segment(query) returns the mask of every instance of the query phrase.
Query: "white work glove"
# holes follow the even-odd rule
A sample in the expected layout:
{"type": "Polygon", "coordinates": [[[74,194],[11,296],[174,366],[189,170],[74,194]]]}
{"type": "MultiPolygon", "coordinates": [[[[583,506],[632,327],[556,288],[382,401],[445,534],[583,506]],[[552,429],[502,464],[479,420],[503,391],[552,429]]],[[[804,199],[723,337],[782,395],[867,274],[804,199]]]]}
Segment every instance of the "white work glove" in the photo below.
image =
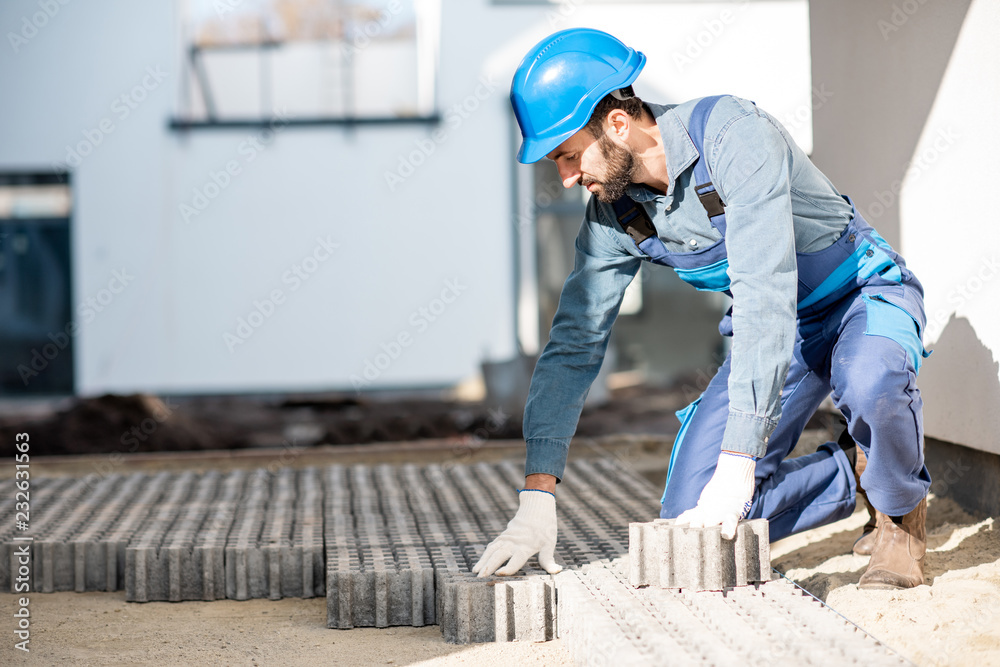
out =
{"type": "Polygon", "coordinates": [[[724,451],[720,455],[715,473],[703,489],[696,507],[682,513],[675,522],[679,525],[689,524],[693,528],[721,525],[723,538],[733,539],[739,520],[747,515],[751,506],[755,485],[755,471],[756,459],[751,456],[730,453],[724,451]]]}
{"type": "Polygon", "coordinates": [[[472,570],[480,577],[491,576],[494,572],[498,575],[511,575],[515,573],[537,552],[540,566],[550,574],[556,574],[563,568],[554,561],[554,551],[557,539],[556,503],[554,494],[541,490],[525,489],[519,492],[519,509],[504,531],[490,544],[472,570]],[[506,566],[498,570],[505,562],[506,566]]]}

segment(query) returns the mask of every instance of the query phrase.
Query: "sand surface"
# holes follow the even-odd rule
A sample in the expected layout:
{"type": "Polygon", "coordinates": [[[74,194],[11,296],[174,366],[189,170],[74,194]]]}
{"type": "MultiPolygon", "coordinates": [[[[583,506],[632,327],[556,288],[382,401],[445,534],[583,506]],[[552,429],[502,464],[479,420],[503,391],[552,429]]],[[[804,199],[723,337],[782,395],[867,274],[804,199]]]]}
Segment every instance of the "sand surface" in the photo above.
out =
{"type": "Polygon", "coordinates": [[[0,595],[4,628],[0,664],[77,665],[134,664],[180,665],[211,664],[259,665],[417,665],[422,666],[483,665],[572,665],[569,654],[561,639],[544,643],[512,643],[459,646],[444,643],[439,626],[330,630],[325,627],[325,599],[300,599],[128,604],[123,593],[66,593],[36,594],[29,599],[32,618],[30,654],[15,649],[9,628],[15,602],[13,594],[0,595]]]}
{"type": "Polygon", "coordinates": [[[950,499],[939,499],[931,495],[928,504],[928,549],[925,566],[926,585],[903,591],[862,591],[856,585],[869,559],[851,554],[852,546],[868,517],[862,510],[839,522],[787,538],[772,545],[772,565],[875,637],[918,665],[986,667],[1000,664],[1000,531],[994,518],[979,520],[967,514],[950,499]]]}

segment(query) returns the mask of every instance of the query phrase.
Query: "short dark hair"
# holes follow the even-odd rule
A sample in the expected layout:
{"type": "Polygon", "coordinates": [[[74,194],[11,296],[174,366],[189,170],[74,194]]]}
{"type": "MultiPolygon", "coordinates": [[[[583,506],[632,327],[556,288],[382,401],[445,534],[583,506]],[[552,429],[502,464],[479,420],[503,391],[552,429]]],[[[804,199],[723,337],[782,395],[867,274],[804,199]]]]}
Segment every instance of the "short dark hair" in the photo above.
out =
{"type": "Polygon", "coordinates": [[[615,109],[620,109],[633,118],[638,119],[642,118],[646,110],[644,102],[632,94],[631,86],[622,90],[628,95],[633,95],[623,100],[617,98],[612,94],[608,94],[598,103],[585,127],[595,138],[601,136],[604,131],[604,123],[609,113],[615,109]]]}

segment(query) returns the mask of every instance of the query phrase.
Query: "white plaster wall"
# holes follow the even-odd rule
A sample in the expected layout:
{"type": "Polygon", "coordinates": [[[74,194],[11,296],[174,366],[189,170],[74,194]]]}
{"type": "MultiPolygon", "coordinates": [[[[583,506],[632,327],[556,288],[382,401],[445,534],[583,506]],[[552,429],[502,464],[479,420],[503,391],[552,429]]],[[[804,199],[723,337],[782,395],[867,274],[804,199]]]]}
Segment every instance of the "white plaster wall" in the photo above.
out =
{"type": "Polygon", "coordinates": [[[844,0],[812,0],[810,4],[813,86],[828,90],[830,99],[815,108],[815,161],[841,191],[852,196],[867,218],[903,255],[924,285],[928,320],[924,343],[934,354],[924,362],[917,381],[923,396],[926,436],[1000,454],[1000,313],[999,229],[992,200],[1000,174],[996,157],[1000,144],[995,111],[1000,103],[1000,6],[993,0],[844,0]]]}
{"type": "Polygon", "coordinates": [[[934,350],[919,378],[925,404],[925,430],[930,436],[1000,454],[1000,286],[1000,225],[994,200],[1000,178],[1000,163],[995,159],[1000,148],[1000,126],[997,121],[997,106],[1000,101],[1000,4],[986,0],[972,0],[914,155],[914,162],[904,178],[900,199],[903,249],[911,266],[923,278],[928,316],[925,344],[934,350]]]}
{"type": "Polygon", "coordinates": [[[258,391],[345,388],[402,335],[410,344],[372,377],[371,387],[449,384],[477,372],[480,359],[514,355],[514,273],[508,90],[510,77],[524,51],[548,32],[577,25],[604,27],[647,53],[651,61],[637,89],[651,100],[669,102],[722,91],[746,95],[785,120],[808,149],[812,140],[806,0],[771,2],[498,6],[484,0],[443,0],[438,97],[446,121],[441,127],[287,128],[258,151],[249,149],[258,130],[173,132],[166,128],[183,88],[177,7],[171,0],[69,2],[24,41],[10,40],[39,9],[37,1],[13,0],[0,4],[0,32],[8,36],[0,47],[0,170],[43,170],[66,159],[67,148],[95,136],[101,140],[73,169],[73,277],[80,329],[76,339],[77,391],[84,394],[141,390],[161,392],[258,391]],[[225,339],[276,289],[284,301],[238,346],[225,339]],[[296,290],[288,272],[315,251],[318,237],[339,245],[296,290]],[[240,169],[197,216],[182,213],[231,162],[240,169]],[[390,188],[385,177],[422,146],[434,149],[411,174],[390,188]],[[449,281],[458,281],[462,293],[431,323],[419,309],[433,307],[449,281]],[[133,110],[115,101],[145,81],[148,89],[133,110]],[[108,301],[84,318],[88,298],[108,301]],[[167,74],[155,87],[149,69],[167,74]],[[116,271],[125,273],[126,287],[113,281],[116,271]]]}

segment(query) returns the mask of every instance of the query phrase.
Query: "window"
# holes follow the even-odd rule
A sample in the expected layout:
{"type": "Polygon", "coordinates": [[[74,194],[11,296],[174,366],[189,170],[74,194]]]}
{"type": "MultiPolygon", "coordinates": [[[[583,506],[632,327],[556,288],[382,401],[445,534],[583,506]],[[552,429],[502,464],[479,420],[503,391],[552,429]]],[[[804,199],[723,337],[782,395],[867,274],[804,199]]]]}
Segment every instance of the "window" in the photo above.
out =
{"type": "Polygon", "coordinates": [[[77,327],[86,323],[89,306],[81,302],[77,311],[83,321],[75,322],[72,304],[70,252],[70,220],[72,204],[68,173],[22,173],[0,173],[0,370],[0,395],[55,394],[72,394],[74,389],[73,361],[77,327]]]}
{"type": "Polygon", "coordinates": [[[303,122],[427,119],[435,115],[434,86],[438,22],[436,3],[417,0],[186,0],[183,21],[187,73],[180,117],[173,125],[251,123],[266,123],[277,117],[303,122]]]}

